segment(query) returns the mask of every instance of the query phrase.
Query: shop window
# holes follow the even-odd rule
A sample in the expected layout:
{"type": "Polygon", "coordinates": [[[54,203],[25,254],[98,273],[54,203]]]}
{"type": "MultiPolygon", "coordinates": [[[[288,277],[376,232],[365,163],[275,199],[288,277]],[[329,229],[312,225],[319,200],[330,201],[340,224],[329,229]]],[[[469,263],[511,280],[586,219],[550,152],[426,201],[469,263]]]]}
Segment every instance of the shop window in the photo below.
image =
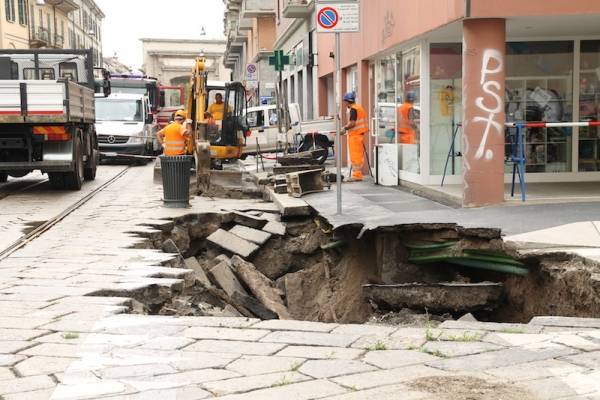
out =
{"type": "Polygon", "coordinates": [[[446,173],[450,175],[455,174],[459,176],[462,172],[462,161],[461,157],[462,131],[457,128],[462,119],[462,103],[461,99],[462,87],[462,45],[458,43],[430,44],[430,133],[431,137],[430,144],[430,167],[431,175],[442,175],[449,153],[450,157],[446,173]],[[454,154],[450,151],[454,136],[454,154]]]}
{"type": "Polygon", "coordinates": [[[398,71],[396,76],[398,80],[397,85],[398,88],[396,109],[397,117],[397,131],[399,147],[399,164],[400,170],[418,174],[420,170],[419,162],[420,152],[420,88],[421,84],[420,77],[420,48],[417,47],[397,54],[397,60],[396,67],[398,71]]]}
{"type": "MultiPolygon", "coordinates": [[[[580,121],[596,121],[600,120],[600,40],[590,41],[581,41],[581,65],[579,86],[580,97],[579,101],[580,121]]],[[[600,171],[600,127],[579,127],[579,145],[578,143],[579,160],[578,171],[600,171]]]]}
{"type": "MultiPolygon", "coordinates": [[[[573,121],[573,50],[574,46],[572,41],[554,41],[552,42],[515,42],[507,43],[506,67],[506,121],[539,121],[550,122],[573,121]]],[[[526,130],[525,141],[525,151],[527,160],[526,173],[542,172],[568,172],[572,170],[572,128],[534,128],[526,130]]],[[[515,135],[514,129],[508,129],[506,139],[506,153],[510,154],[515,135]]],[[[507,166],[507,172],[511,171],[513,167],[507,166]]]]}

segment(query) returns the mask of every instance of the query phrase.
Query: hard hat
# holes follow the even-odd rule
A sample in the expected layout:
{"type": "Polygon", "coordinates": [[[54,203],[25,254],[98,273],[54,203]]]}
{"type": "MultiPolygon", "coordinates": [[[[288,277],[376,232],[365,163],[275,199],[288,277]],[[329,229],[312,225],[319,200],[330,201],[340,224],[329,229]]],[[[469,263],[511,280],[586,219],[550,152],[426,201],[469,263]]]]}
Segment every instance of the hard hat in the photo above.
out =
{"type": "Polygon", "coordinates": [[[185,111],[181,110],[178,110],[175,114],[175,118],[177,118],[186,119],[187,115],[185,111]]]}
{"type": "Polygon", "coordinates": [[[355,101],[355,93],[353,92],[347,92],[343,97],[343,101],[346,101],[354,103],[355,101]]]}
{"type": "Polygon", "coordinates": [[[406,100],[409,101],[415,101],[417,97],[416,92],[411,90],[406,93],[406,100]]]}

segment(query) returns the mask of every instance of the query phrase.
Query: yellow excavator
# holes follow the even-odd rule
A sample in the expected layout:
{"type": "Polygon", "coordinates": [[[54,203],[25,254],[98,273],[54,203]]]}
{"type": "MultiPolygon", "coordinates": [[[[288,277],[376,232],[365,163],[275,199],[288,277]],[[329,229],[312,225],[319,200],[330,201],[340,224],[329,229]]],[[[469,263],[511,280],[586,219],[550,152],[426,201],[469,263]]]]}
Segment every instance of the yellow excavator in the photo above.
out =
{"type": "Polygon", "coordinates": [[[191,83],[188,93],[186,107],[187,114],[192,124],[193,138],[188,145],[188,152],[195,157],[198,190],[205,193],[210,187],[211,169],[221,169],[224,162],[241,157],[246,137],[249,131],[246,115],[247,102],[245,88],[241,82],[229,82],[221,86],[212,86],[208,85],[205,59],[197,57],[192,73],[191,83]],[[214,119],[207,111],[211,91],[217,91],[224,95],[224,104],[223,119],[219,121],[214,119]]]}

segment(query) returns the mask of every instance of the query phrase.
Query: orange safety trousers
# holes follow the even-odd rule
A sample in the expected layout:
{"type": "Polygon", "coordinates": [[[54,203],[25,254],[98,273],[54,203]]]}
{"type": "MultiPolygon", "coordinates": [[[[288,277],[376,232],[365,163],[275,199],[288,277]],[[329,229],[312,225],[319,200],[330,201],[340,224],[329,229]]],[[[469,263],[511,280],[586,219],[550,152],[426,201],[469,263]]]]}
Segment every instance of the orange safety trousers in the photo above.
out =
{"type": "Polygon", "coordinates": [[[363,176],[362,169],[364,165],[364,134],[352,134],[352,133],[348,135],[348,142],[350,155],[350,159],[352,167],[352,179],[357,180],[362,180],[363,176]]]}

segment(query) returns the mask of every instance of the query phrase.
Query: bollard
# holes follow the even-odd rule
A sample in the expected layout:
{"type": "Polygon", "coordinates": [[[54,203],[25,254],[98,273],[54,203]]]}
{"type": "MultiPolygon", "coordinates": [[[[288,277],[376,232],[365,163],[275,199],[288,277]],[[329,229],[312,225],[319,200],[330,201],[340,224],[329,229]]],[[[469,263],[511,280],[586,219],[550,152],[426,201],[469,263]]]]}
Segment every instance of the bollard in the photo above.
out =
{"type": "Polygon", "coordinates": [[[193,157],[185,155],[179,156],[163,156],[158,157],[160,158],[163,188],[163,202],[165,207],[170,208],[185,208],[189,207],[190,177],[193,157]]]}

